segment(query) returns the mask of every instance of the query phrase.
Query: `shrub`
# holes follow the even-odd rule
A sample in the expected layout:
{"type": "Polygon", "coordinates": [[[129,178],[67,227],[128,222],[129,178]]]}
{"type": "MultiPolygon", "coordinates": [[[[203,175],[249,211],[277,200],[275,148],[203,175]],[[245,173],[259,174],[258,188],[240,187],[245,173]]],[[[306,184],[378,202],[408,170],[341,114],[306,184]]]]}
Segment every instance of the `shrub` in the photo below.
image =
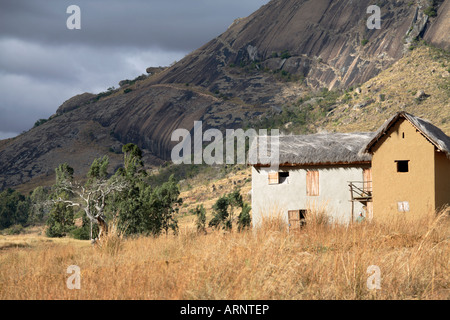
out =
{"type": "Polygon", "coordinates": [[[238,230],[240,231],[250,228],[251,224],[251,214],[250,216],[251,206],[249,205],[250,204],[244,203],[242,207],[242,211],[238,218],[238,230]]]}
{"type": "Polygon", "coordinates": [[[206,211],[203,205],[199,206],[197,206],[196,209],[191,211],[191,213],[197,216],[196,227],[198,233],[205,233],[206,235],[206,211]]]}
{"type": "Polygon", "coordinates": [[[437,16],[437,12],[435,8],[433,7],[435,6],[430,6],[424,10],[424,12],[427,16],[432,17],[433,17],[437,16]]]}
{"type": "Polygon", "coordinates": [[[213,209],[215,213],[212,219],[209,223],[209,227],[220,228],[228,231],[232,229],[233,221],[235,220],[234,215],[235,208],[241,208],[241,212],[237,218],[236,222],[238,226],[238,230],[241,231],[249,227],[251,223],[251,219],[250,214],[251,207],[247,204],[243,202],[243,199],[239,189],[235,189],[234,191],[218,199],[214,205],[213,204],[213,209]]]}
{"type": "Polygon", "coordinates": [[[114,93],[116,91],[112,90],[108,90],[104,92],[100,92],[97,96],[93,99],[97,101],[104,97],[106,97],[114,93]]]}
{"type": "Polygon", "coordinates": [[[132,91],[132,89],[131,88],[127,88],[124,90],[124,94],[126,94],[132,91]]]}
{"type": "Polygon", "coordinates": [[[26,223],[28,219],[30,209],[30,205],[29,198],[27,198],[18,192],[12,189],[8,189],[0,193],[0,229],[5,229],[11,226],[20,224],[22,225],[26,223]]]}
{"type": "Polygon", "coordinates": [[[40,119],[36,121],[33,127],[34,128],[39,126],[47,122],[49,120],[47,119],[40,119]]]}
{"type": "Polygon", "coordinates": [[[8,235],[17,235],[23,232],[24,228],[22,225],[19,224],[15,225],[14,225],[4,231],[8,235]]]}
{"type": "MultiPolygon", "coordinates": [[[[72,229],[70,233],[70,234],[74,239],[83,240],[90,240],[91,238],[90,229],[91,225],[90,221],[84,213],[83,216],[82,220],[83,222],[81,227],[72,229]]],[[[99,230],[98,225],[93,223],[92,226],[92,239],[94,239],[98,237],[99,230]]]]}
{"type": "Polygon", "coordinates": [[[281,59],[287,59],[291,57],[291,55],[288,50],[284,50],[280,55],[281,59]]]}

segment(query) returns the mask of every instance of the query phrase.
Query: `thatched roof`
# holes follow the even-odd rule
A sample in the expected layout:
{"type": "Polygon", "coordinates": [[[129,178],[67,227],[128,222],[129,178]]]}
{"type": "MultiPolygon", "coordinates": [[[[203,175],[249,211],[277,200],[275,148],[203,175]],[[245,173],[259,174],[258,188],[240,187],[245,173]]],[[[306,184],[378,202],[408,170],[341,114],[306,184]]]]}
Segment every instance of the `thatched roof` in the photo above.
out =
{"type": "MultiPolygon", "coordinates": [[[[328,133],[326,134],[298,135],[280,136],[278,141],[279,151],[279,166],[322,165],[342,165],[346,164],[369,163],[373,157],[369,154],[358,155],[362,145],[366,144],[373,136],[373,133],[328,133]]],[[[257,161],[249,164],[256,166],[266,166],[271,164],[267,159],[262,160],[258,157],[257,161]]],[[[268,150],[271,151],[271,137],[268,137],[268,150]]],[[[259,139],[255,139],[253,146],[254,147],[261,143],[259,139]]]]}
{"type": "Polygon", "coordinates": [[[440,151],[445,153],[450,160],[450,138],[440,129],[429,122],[425,120],[414,116],[405,112],[399,112],[393,116],[383,124],[381,128],[377,131],[371,140],[366,143],[360,151],[360,155],[371,153],[371,149],[384,135],[388,133],[389,129],[400,119],[405,119],[411,123],[422,135],[440,151]]]}
{"type": "MultiPolygon", "coordinates": [[[[445,153],[450,160],[450,138],[441,130],[428,121],[414,116],[405,112],[399,112],[386,121],[376,133],[335,133],[304,135],[299,135],[279,136],[278,142],[279,152],[279,160],[276,164],[283,166],[322,165],[338,165],[351,164],[370,163],[372,158],[371,149],[388,131],[398,120],[403,118],[410,122],[422,135],[440,151],[445,153]]],[[[255,166],[267,166],[275,163],[271,160],[258,158],[253,160],[249,155],[249,164],[255,166]]],[[[258,137],[252,145],[251,150],[259,150],[261,137],[258,137]]],[[[271,137],[267,137],[269,156],[271,148],[271,137]]]]}

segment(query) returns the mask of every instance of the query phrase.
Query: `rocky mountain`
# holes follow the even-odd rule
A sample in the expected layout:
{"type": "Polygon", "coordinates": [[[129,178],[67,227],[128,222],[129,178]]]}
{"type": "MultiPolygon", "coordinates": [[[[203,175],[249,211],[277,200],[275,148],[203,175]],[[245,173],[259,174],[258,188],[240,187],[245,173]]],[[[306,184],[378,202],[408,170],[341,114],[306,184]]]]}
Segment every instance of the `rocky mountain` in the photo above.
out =
{"type": "Polygon", "coordinates": [[[120,88],[97,94],[83,93],[66,101],[48,121],[15,138],[0,142],[0,189],[26,184],[30,186],[51,181],[55,166],[66,161],[80,174],[84,174],[94,158],[106,154],[110,156],[113,166],[118,166],[121,160],[120,151],[122,145],[131,142],[138,144],[144,151],[145,161],[150,164],[158,165],[169,159],[172,146],[171,133],[178,128],[192,130],[194,121],[203,121],[204,129],[212,127],[221,129],[242,127],[252,119],[281,110],[283,105],[297,99],[303,92],[323,88],[344,88],[364,83],[392,65],[406,54],[418,36],[441,48],[450,50],[449,29],[450,1],[426,0],[378,0],[377,4],[381,9],[381,29],[368,29],[367,21],[371,14],[366,11],[373,1],[365,0],[273,0],[248,17],[238,19],[223,33],[169,68],[148,68],[149,76],[142,76],[132,81],[121,81],[120,88]]]}

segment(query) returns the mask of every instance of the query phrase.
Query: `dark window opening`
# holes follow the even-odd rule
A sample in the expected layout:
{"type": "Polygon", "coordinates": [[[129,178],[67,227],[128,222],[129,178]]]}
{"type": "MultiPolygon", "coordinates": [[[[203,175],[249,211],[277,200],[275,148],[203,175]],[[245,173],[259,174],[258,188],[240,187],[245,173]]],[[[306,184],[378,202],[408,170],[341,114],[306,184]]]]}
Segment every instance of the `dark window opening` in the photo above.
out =
{"type": "Polygon", "coordinates": [[[409,172],[409,160],[403,160],[401,161],[396,161],[397,163],[397,172],[404,173],[409,172]]]}
{"type": "Polygon", "coordinates": [[[405,133],[403,131],[402,136],[403,140],[405,137],[405,133]]]}
{"type": "Polygon", "coordinates": [[[307,210],[300,210],[300,220],[305,220],[306,218],[306,216],[307,210]]]}
{"type": "Polygon", "coordinates": [[[288,183],[289,172],[279,172],[279,182],[280,184],[282,183],[286,183],[284,182],[288,183]]]}

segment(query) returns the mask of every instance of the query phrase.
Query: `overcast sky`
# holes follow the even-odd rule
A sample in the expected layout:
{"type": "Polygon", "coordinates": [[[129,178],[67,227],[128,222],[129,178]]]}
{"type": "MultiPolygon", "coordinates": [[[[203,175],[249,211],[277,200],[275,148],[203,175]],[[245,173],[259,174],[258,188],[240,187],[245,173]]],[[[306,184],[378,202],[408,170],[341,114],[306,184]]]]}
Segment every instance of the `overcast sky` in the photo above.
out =
{"type": "Polygon", "coordinates": [[[85,92],[99,93],[112,86],[118,87],[118,81],[125,79],[132,79],[145,72],[146,68],[152,66],[167,66],[224,32],[234,19],[247,16],[258,9],[270,0],[84,0],[0,0],[0,139],[11,137],[31,128],[37,119],[50,117],[64,101],[77,94],[85,92]],[[66,20],[72,15],[65,12],[70,5],[78,5],[81,11],[81,30],[69,30],[66,25],[66,20]]]}

